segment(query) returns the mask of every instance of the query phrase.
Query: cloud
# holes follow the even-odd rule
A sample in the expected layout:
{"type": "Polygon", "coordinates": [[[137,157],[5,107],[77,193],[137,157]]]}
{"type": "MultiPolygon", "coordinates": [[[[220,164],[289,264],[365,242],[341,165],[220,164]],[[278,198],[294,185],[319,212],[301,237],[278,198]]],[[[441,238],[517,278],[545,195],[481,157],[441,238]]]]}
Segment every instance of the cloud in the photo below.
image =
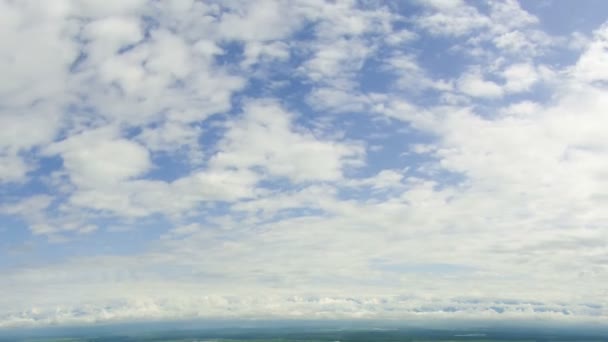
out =
{"type": "Polygon", "coordinates": [[[249,169],[255,167],[266,169],[270,175],[282,177],[286,177],[295,182],[308,181],[329,181],[342,179],[343,168],[360,164],[363,152],[360,146],[355,143],[344,143],[320,140],[309,132],[299,132],[292,127],[293,115],[281,108],[277,103],[270,101],[259,101],[246,104],[243,108],[244,117],[230,124],[229,129],[220,145],[221,152],[214,155],[210,162],[212,168],[226,168],[249,169]]]}
{"type": "Polygon", "coordinates": [[[573,71],[576,77],[586,82],[593,81],[603,81],[608,78],[608,74],[605,73],[605,67],[608,62],[607,55],[605,51],[608,43],[608,27],[605,24],[594,32],[594,39],[583,53],[575,66],[573,71]]]}
{"type": "Polygon", "coordinates": [[[30,169],[26,163],[22,159],[17,156],[13,155],[5,155],[0,157],[0,166],[0,182],[15,182],[22,181],[25,177],[26,174],[30,169]]]}
{"type": "Polygon", "coordinates": [[[504,70],[503,75],[506,80],[505,86],[505,90],[509,92],[520,92],[528,90],[537,82],[539,77],[534,67],[527,64],[517,64],[510,66],[504,70]]]}
{"type": "Polygon", "coordinates": [[[460,91],[467,95],[475,97],[485,97],[489,98],[500,97],[503,95],[503,88],[496,83],[490,80],[484,79],[483,75],[476,71],[472,71],[468,73],[463,75],[458,81],[458,87],[460,91]]]}
{"type": "Polygon", "coordinates": [[[556,37],[547,28],[547,13],[524,9],[515,1],[486,4],[447,0],[405,4],[352,1],[230,1],[103,1],[66,0],[45,3],[0,1],[0,73],[0,237],[3,246],[32,245],[27,257],[0,249],[0,307],[0,327],[154,319],[219,318],[527,319],[549,319],[567,322],[598,322],[606,319],[606,263],[608,167],[605,24],[593,31],[565,17],[575,31],[556,37]]]}
{"type": "Polygon", "coordinates": [[[172,152],[184,147],[196,147],[198,144],[198,138],[202,133],[200,128],[189,124],[177,121],[166,121],[161,125],[144,129],[137,137],[138,140],[149,149],[153,151],[163,151],[172,152]]]}
{"type": "Polygon", "coordinates": [[[96,130],[73,136],[63,141],[58,142],[47,149],[47,154],[61,154],[64,165],[70,176],[71,181],[82,188],[98,188],[110,185],[142,175],[152,166],[148,150],[134,142],[117,137],[111,129],[101,129],[96,130]]]}
{"type": "Polygon", "coordinates": [[[316,82],[327,80],[339,87],[347,87],[351,77],[362,67],[366,57],[370,50],[363,41],[342,39],[318,46],[313,58],[309,59],[303,66],[303,73],[312,80],[316,82]]]}
{"type": "Polygon", "coordinates": [[[559,303],[519,302],[497,300],[484,302],[458,300],[448,301],[433,301],[431,305],[422,303],[426,298],[406,297],[376,297],[372,296],[360,297],[334,296],[281,296],[245,297],[235,298],[231,296],[202,296],[193,300],[178,293],[170,298],[157,299],[142,295],[138,299],[126,300],[118,300],[102,308],[91,304],[81,309],[66,307],[56,311],[49,315],[43,309],[35,309],[18,315],[3,317],[3,327],[26,326],[43,324],[50,325],[60,322],[74,325],[89,324],[102,320],[108,322],[121,322],[145,317],[151,320],[203,318],[246,319],[257,317],[269,319],[298,319],[314,317],[316,319],[374,319],[380,317],[391,319],[397,318],[393,312],[401,312],[400,318],[405,317],[412,321],[429,324],[426,320],[443,320],[457,313],[463,320],[481,317],[490,321],[516,321],[531,317],[538,319],[550,317],[557,324],[573,321],[572,316],[584,317],[589,322],[597,323],[601,322],[595,315],[603,309],[594,309],[581,304],[571,309],[564,309],[559,303]],[[267,315],[267,308],[279,308],[274,314],[267,315]],[[231,312],[225,312],[224,307],[231,307],[231,312]]]}
{"type": "Polygon", "coordinates": [[[98,63],[110,57],[130,45],[136,44],[144,38],[143,26],[138,17],[109,17],[93,21],[84,28],[83,38],[95,43],[89,45],[89,57],[92,63],[98,63]]]}
{"type": "Polygon", "coordinates": [[[226,201],[233,201],[254,196],[254,187],[258,180],[258,176],[253,172],[246,170],[220,170],[205,172],[195,172],[170,182],[154,180],[138,180],[124,182],[98,188],[88,189],[84,188],[74,192],[70,198],[70,204],[78,208],[85,208],[97,210],[121,217],[144,217],[159,213],[171,216],[180,217],[205,202],[226,201]]]}
{"type": "Polygon", "coordinates": [[[424,4],[427,8],[426,13],[416,19],[416,24],[423,29],[435,35],[458,36],[465,35],[487,26],[491,23],[488,18],[479,13],[475,7],[467,4],[463,1],[431,1],[424,4]]]}
{"type": "Polygon", "coordinates": [[[287,37],[292,31],[298,27],[301,22],[301,18],[293,10],[288,7],[287,2],[283,1],[265,1],[257,5],[241,1],[233,4],[234,8],[234,12],[227,12],[222,15],[222,19],[218,26],[219,35],[226,39],[245,41],[269,41],[287,37]]]}

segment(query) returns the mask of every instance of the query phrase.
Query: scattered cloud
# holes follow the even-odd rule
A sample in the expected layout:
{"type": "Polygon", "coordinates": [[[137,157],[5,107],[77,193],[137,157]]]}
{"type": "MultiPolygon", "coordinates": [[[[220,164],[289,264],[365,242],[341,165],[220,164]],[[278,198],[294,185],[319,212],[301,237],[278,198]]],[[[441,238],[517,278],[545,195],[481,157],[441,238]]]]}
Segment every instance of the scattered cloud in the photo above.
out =
{"type": "Polygon", "coordinates": [[[152,1],[143,0],[113,1],[63,0],[44,3],[25,1],[0,1],[0,128],[0,234],[3,246],[29,245],[29,255],[0,251],[0,311],[0,327],[153,319],[210,318],[375,318],[548,319],[576,322],[599,322],[608,318],[607,215],[608,191],[607,94],[607,24],[591,29],[565,16],[574,31],[558,37],[546,29],[547,12],[528,10],[515,1],[480,3],[455,0],[400,2],[350,1],[152,1]]]}
{"type": "Polygon", "coordinates": [[[460,91],[467,95],[474,97],[490,98],[501,97],[504,91],[502,87],[494,81],[485,79],[483,75],[478,71],[473,70],[461,76],[458,81],[458,87],[460,91]]]}

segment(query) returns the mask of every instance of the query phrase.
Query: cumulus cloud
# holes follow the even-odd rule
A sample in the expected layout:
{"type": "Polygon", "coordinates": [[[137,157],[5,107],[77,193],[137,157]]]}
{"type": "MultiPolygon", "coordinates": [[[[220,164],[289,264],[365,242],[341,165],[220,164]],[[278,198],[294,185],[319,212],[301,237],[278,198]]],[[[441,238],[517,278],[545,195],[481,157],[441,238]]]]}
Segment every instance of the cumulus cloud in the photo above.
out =
{"type": "Polygon", "coordinates": [[[296,182],[314,180],[339,180],[342,176],[342,168],[360,163],[363,151],[356,143],[346,144],[320,140],[309,132],[297,132],[291,127],[292,115],[273,102],[262,101],[247,104],[243,107],[244,117],[231,124],[220,144],[221,151],[214,155],[210,162],[211,167],[246,169],[257,167],[264,168],[272,175],[286,177],[296,182]]]}
{"type": "Polygon", "coordinates": [[[490,23],[489,19],[481,14],[474,6],[469,5],[464,1],[455,0],[457,1],[432,1],[424,3],[427,8],[426,13],[416,19],[417,25],[433,34],[437,35],[458,36],[468,34],[476,30],[480,29],[489,25],[490,23]]]}
{"type": "Polygon", "coordinates": [[[495,82],[486,79],[477,71],[472,71],[462,75],[458,82],[458,86],[459,90],[465,94],[475,97],[486,97],[490,98],[495,97],[501,97],[503,94],[503,88],[495,82]]]}
{"type": "Polygon", "coordinates": [[[503,75],[506,81],[505,86],[505,90],[509,92],[520,92],[528,90],[537,82],[539,77],[537,72],[533,66],[526,64],[518,64],[510,66],[504,70],[503,75]]]}
{"type": "Polygon", "coordinates": [[[594,39],[583,53],[580,58],[575,67],[574,72],[577,77],[585,81],[600,81],[605,80],[608,76],[605,72],[605,67],[608,62],[606,54],[606,49],[608,42],[608,26],[604,25],[594,32],[594,39]]]}
{"type": "Polygon", "coordinates": [[[151,166],[149,152],[142,146],[129,140],[115,137],[111,129],[100,129],[72,136],[66,140],[58,142],[47,149],[48,154],[60,154],[65,168],[69,174],[72,182],[84,188],[94,188],[112,184],[138,176],[146,172],[151,166]]]}

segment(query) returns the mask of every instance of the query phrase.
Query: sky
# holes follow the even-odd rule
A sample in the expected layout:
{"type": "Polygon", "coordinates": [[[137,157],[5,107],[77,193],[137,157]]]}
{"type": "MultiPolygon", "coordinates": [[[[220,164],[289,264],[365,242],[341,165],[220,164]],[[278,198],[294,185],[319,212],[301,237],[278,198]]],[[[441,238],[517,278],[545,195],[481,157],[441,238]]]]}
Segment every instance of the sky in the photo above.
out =
{"type": "Polygon", "coordinates": [[[345,0],[196,1],[192,0],[0,0],[0,328],[133,321],[219,318],[258,319],[425,319],[550,320],[568,322],[607,322],[608,309],[608,3],[600,0],[571,1],[345,0]]]}

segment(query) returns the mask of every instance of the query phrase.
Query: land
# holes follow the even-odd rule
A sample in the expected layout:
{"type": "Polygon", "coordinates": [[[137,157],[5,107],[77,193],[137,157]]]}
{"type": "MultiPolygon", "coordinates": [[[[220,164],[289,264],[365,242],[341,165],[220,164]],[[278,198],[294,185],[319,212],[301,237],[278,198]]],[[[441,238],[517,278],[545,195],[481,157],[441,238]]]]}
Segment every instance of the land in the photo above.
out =
{"type": "Polygon", "coordinates": [[[608,341],[608,331],[600,329],[569,328],[544,326],[540,327],[515,327],[435,328],[405,327],[358,327],[352,324],[342,327],[301,325],[297,326],[268,325],[256,326],[251,324],[247,327],[209,326],[199,327],[195,324],[173,326],[169,324],[98,326],[87,327],[0,331],[0,342],[146,342],[436,342],[523,342],[534,341],[541,342],[608,341]]]}

